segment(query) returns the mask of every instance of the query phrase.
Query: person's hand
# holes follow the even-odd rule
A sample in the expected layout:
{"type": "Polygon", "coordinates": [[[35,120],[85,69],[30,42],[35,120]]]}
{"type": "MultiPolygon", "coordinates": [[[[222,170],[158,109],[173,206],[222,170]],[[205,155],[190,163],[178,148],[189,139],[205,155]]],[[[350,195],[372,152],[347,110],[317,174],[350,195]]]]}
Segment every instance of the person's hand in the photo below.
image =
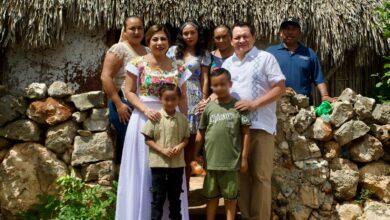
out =
{"type": "Polygon", "coordinates": [[[255,110],[255,106],[253,101],[244,100],[240,100],[235,103],[235,108],[240,111],[253,111],[255,110]]]}
{"type": "Polygon", "coordinates": [[[242,159],[241,162],[240,170],[242,173],[246,173],[248,170],[248,164],[247,159],[242,159]]]}
{"type": "Polygon", "coordinates": [[[174,146],[176,147],[172,148],[172,151],[175,156],[179,156],[183,149],[183,147],[182,147],[178,145],[179,146],[174,146]]]}
{"type": "Polygon", "coordinates": [[[129,121],[131,114],[132,111],[130,107],[127,105],[123,103],[119,103],[121,104],[118,106],[116,106],[119,118],[120,123],[124,123],[125,124],[129,121]]]}
{"type": "Polygon", "coordinates": [[[331,103],[336,101],[338,99],[336,98],[331,97],[327,95],[322,97],[322,101],[329,101],[331,103]]]}
{"type": "Polygon", "coordinates": [[[200,101],[196,107],[196,114],[202,114],[206,106],[210,101],[210,98],[206,99],[204,99],[200,101]]]}
{"type": "Polygon", "coordinates": [[[146,110],[145,114],[148,119],[154,122],[156,122],[160,120],[161,116],[161,115],[158,111],[147,109],[149,110],[146,110]]]}
{"type": "Polygon", "coordinates": [[[163,148],[162,150],[161,148],[161,153],[167,157],[169,158],[173,158],[175,155],[173,149],[174,148],[163,148]]]}

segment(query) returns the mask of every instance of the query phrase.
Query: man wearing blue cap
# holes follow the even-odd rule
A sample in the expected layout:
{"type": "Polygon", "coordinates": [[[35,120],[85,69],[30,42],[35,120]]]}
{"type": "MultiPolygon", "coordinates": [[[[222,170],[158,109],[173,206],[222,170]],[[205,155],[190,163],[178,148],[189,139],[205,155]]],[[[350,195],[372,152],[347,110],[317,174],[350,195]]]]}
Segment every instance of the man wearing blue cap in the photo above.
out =
{"type": "Polygon", "coordinates": [[[315,84],[321,95],[323,101],[327,100],[333,103],[334,99],[330,97],[326,86],[319,59],[313,50],[305,46],[298,41],[301,34],[301,27],[298,19],[291,17],[284,20],[280,26],[282,43],[268,47],[267,51],[274,55],[277,60],[286,79],[286,87],[292,87],[297,93],[305,95],[309,97],[312,104],[311,88],[312,84],[315,84]]]}

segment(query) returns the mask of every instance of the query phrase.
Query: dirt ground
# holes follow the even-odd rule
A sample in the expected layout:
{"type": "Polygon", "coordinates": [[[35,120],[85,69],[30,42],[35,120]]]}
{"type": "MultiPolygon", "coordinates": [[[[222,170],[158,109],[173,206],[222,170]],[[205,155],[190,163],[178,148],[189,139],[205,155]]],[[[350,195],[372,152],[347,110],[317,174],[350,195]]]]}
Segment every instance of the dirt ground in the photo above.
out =
{"type": "MultiPolygon", "coordinates": [[[[193,220],[205,220],[206,218],[206,205],[207,201],[202,195],[202,189],[204,177],[200,176],[192,176],[190,179],[190,184],[189,203],[189,207],[190,219],[193,220]]],[[[223,199],[220,199],[219,203],[217,220],[223,220],[226,218],[225,213],[223,199]]],[[[240,217],[238,213],[236,219],[240,219],[240,217]]]]}

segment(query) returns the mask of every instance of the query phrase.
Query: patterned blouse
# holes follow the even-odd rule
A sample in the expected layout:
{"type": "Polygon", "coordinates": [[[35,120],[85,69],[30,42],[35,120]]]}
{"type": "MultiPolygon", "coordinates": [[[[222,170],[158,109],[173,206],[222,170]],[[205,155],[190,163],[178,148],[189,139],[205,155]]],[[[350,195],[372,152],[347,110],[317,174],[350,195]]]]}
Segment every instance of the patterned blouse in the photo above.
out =
{"type": "MultiPolygon", "coordinates": [[[[196,107],[203,97],[202,93],[201,84],[201,66],[210,66],[211,60],[210,55],[207,51],[204,56],[200,57],[196,56],[190,57],[184,64],[192,73],[191,77],[188,79],[187,84],[188,113],[191,134],[196,134],[198,127],[199,121],[199,117],[195,113],[196,107]]],[[[173,46],[167,51],[167,56],[172,59],[176,60],[175,53],[178,46],[173,46]]]]}
{"type": "Polygon", "coordinates": [[[228,57],[224,58],[218,57],[213,54],[215,53],[211,53],[211,65],[210,72],[211,72],[216,69],[221,68],[223,63],[228,57]]]}
{"type": "Polygon", "coordinates": [[[143,55],[142,57],[137,57],[133,59],[127,64],[126,69],[130,75],[132,74],[138,77],[137,93],[142,101],[159,101],[158,97],[161,87],[166,83],[174,84],[180,88],[191,75],[191,73],[184,65],[179,63],[180,62],[173,61],[171,71],[165,71],[159,68],[155,68],[150,66],[143,55]]]}
{"type": "MultiPolygon", "coordinates": [[[[128,46],[125,42],[120,42],[111,46],[111,48],[106,52],[108,53],[112,53],[117,57],[122,60],[123,60],[123,64],[124,64],[115,76],[113,80],[114,80],[115,85],[118,90],[120,89],[124,90],[124,84],[126,71],[125,70],[125,65],[130,62],[131,59],[138,56],[134,51],[133,49],[128,46]]],[[[149,54],[149,48],[145,47],[146,50],[149,54]]]]}

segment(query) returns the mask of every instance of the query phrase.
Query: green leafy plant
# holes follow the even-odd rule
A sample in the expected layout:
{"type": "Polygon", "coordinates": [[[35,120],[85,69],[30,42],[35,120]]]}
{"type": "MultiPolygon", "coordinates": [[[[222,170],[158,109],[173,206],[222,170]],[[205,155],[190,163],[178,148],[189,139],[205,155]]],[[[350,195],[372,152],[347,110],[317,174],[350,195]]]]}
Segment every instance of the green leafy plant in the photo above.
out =
{"type": "Polygon", "coordinates": [[[355,202],[361,205],[366,201],[372,197],[374,193],[370,190],[368,189],[362,188],[360,192],[357,197],[356,196],[355,202]]]}
{"type": "MultiPolygon", "coordinates": [[[[377,101],[384,103],[390,102],[390,57],[385,55],[384,60],[385,64],[384,65],[384,72],[382,73],[373,74],[372,76],[376,81],[375,91],[374,91],[377,101]]],[[[382,28],[385,40],[390,38],[390,2],[389,0],[385,0],[383,1],[382,2],[382,6],[377,9],[380,26],[382,28]]]]}
{"type": "Polygon", "coordinates": [[[115,219],[116,190],[117,186],[116,182],[113,183],[113,187],[103,187],[99,185],[93,186],[87,185],[81,180],[72,175],[70,176],[64,176],[59,178],[57,182],[60,187],[59,195],[44,195],[40,196],[40,203],[38,204],[28,211],[20,214],[20,217],[27,220],[44,219],[66,220],[71,219],[87,220],[104,219],[115,219]]]}
{"type": "Polygon", "coordinates": [[[388,0],[383,0],[382,2],[382,6],[377,9],[379,16],[380,24],[383,30],[383,33],[385,38],[389,38],[390,36],[390,1],[388,0]]]}

